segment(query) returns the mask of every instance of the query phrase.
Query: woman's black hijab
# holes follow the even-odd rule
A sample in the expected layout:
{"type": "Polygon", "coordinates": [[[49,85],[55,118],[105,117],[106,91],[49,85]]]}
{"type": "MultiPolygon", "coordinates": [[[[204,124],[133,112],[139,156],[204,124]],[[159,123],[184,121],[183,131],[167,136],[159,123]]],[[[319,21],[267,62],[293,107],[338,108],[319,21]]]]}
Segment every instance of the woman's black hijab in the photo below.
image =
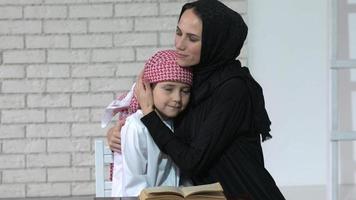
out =
{"type": "MultiPolygon", "coordinates": [[[[198,15],[202,21],[203,26],[202,33],[202,41],[200,62],[197,66],[192,66],[194,74],[193,79],[193,88],[191,102],[193,106],[198,104],[211,95],[218,86],[224,83],[229,79],[238,77],[245,81],[249,91],[252,101],[254,119],[253,126],[257,133],[261,134],[263,141],[272,137],[269,133],[271,123],[266,112],[262,90],[260,86],[252,77],[246,67],[241,67],[241,63],[236,59],[240,52],[246,38],[248,30],[247,26],[240,14],[229,8],[217,0],[199,0],[194,2],[188,3],[183,6],[180,16],[188,9],[192,9],[198,15]]],[[[233,93],[239,91],[230,91],[233,93]]]]}

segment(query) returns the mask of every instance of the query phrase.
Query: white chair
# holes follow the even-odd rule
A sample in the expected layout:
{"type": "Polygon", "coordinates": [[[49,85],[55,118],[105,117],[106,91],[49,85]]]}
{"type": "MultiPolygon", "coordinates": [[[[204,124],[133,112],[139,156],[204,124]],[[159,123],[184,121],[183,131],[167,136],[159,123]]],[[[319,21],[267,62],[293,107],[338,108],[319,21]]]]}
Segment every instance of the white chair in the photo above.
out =
{"type": "Polygon", "coordinates": [[[109,147],[104,145],[104,141],[102,140],[95,140],[95,177],[96,197],[111,197],[112,181],[110,180],[106,180],[106,178],[105,173],[109,174],[110,173],[106,170],[110,168],[109,167],[110,163],[113,163],[113,154],[109,147]]]}

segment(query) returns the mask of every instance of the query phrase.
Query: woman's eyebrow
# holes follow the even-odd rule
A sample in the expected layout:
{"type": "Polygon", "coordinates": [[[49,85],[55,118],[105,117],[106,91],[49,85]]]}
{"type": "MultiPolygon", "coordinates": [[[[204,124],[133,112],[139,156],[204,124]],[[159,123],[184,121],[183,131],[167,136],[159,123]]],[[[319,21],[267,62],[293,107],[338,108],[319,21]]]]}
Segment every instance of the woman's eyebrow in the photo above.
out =
{"type": "Polygon", "coordinates": [[[200,36],[196,34],[192,33],[187,33],[188,36],[194,36],[198,38],[200,38],[200,36]]]}

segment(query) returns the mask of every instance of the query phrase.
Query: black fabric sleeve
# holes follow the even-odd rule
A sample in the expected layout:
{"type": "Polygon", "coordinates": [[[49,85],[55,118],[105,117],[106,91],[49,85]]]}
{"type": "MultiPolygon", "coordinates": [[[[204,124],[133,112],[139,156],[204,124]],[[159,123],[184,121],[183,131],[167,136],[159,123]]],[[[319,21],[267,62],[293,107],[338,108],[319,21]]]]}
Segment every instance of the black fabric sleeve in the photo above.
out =
{"type": "MultiPolygon", "coordinates": [[[[250,98],[248,94],[246,86],[243,80],[239,79],[231,79],[218,88],[210,98],[214,98],[214,102],[209,110],[205,119],[198,128],[196,133],[187,133],[194,135],[190,144],[184,142],[166,127],[155,112],[152,112],[140,119],[148,129],[155,142],[162,151],[170,156],[183,172],[189,175],[199,173],[207,169],[217,160],[233,141],[238,134],[247,131],[250,123],[249,111],[250,98]]],[[[175,129],[177,136],[182,129],[175,129]]]]}

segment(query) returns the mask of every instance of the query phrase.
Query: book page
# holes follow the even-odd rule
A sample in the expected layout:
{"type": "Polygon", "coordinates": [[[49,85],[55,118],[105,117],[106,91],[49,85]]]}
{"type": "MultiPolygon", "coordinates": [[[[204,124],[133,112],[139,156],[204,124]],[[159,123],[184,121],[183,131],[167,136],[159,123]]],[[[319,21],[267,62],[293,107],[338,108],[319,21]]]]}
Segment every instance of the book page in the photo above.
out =
{"type": "Polygon", "coordinates": [[[183,196],[183,192],[179,189],[181,188],[169,186],[159,186],[161,187],[157,187],[147,188],[143,190],[146,194],[174,194],[178,195],[183,196]]]}
{"type": "Polygon", "coordinates": [[[220,183],[215,183],[211,184],[201,185],[197,186],[183,187],[181,189],[184,195],[184,197],[186,197],[193,194],[202,194],[217,193],[222,193],[223,189],[220,183]]]}

